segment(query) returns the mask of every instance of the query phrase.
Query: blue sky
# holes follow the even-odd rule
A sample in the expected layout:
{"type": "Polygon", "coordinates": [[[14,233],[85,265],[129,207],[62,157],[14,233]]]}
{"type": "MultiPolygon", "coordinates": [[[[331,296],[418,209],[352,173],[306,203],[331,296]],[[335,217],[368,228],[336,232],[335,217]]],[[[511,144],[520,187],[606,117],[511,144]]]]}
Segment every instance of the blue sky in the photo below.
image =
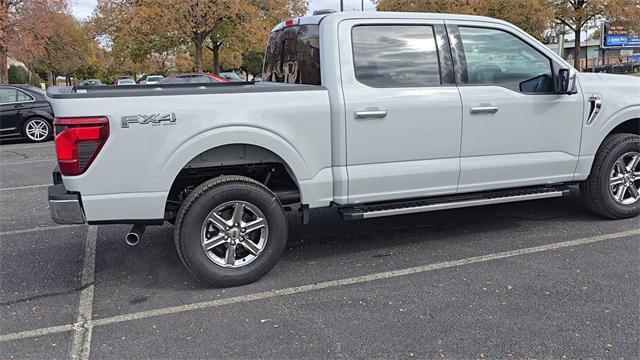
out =
{"type": "MultiPolygon", "coordinates": [[[[71,3],[73,15],[80,19],[84,19],[90,16],[97,3],[97,0],[71,0],[70,3],[71,3]]],[[[340,1],[338,0],[309,0],[310,6],[310,12],[320,9],[338,9],[340,1]]],[[[355,9],[360,10],[361,0],[344,0],[345,10],[353,10],[355,9]]],[[[371,0],[364,0],[366,10],[374,10],[375,7],[371,0]]]]}

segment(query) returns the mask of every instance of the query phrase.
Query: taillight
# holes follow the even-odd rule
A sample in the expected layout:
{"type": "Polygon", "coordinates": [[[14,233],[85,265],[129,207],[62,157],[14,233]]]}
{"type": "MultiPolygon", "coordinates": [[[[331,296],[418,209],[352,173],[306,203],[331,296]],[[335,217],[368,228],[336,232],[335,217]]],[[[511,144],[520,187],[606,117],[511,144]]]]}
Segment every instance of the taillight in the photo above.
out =
{"type": "Polygon", "coordinates": [[[108,119],[104,117],[80,117],[78,118],[55,118],[54,123],[56,133],[55,142],[59,169],[62,175],[69,176],[79,175],[85,172],[106,142],[109,135],[109,126],[108,119]]]}

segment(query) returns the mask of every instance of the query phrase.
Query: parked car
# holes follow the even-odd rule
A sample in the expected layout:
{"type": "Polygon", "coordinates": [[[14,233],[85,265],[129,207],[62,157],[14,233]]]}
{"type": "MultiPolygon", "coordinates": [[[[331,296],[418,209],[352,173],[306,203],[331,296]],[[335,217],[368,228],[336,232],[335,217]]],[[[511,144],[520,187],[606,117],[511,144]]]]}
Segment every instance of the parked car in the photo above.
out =
{"type": "Polygon", "coordinates": [[[222,72],[218,74],[220,75],[219,76],[227,80],[234,82],[242,82],[244,81],[239,75],[234,72],[222,72]]]}
{"type": "Polygon", "coordinates": [[[148,75],[145,80],[145,84],[149,85],[152,84],[157,84],[161,82],[164,78],[164,76],[162,75],[148,75]]]}
{"type": "Polygon", "coordinates": [[[27,85],[0,85],[0,139],[15,138],[24,138],[32,142],[42,142],[51,139],[53,135],[53,125],[54,113],[43,91],[39,88],[27,85]]]}
{"type": "Polygon", "coordinates": [[[175,245],[182,261],[192,274],[215,285],[230,286],[254,282],[274,267],[287,243],[287,210],[299,209],[305,224],[317,209],[335,206],[344,219],[352,220],[568,196],[572,185],[578,185],[585,206],[604,217],[615,220],[640,214],[640,78],[579,72],[533,37],[507,22],[484,17],[441,14],[340,13],[290,19],[273,28],[266,51],[262,84],[231,83],[225,86],[161,86],[157,88],[93,88],[79,94],[70,89],[50,88],[49,94],[61,130],[56,139],[60,172],[49,191],[49,208],[56,223],[134,224],[125,240],[136,245],[146,225],[175,223],[175,245]]]}
{"type": "Polygon", "coordinates": [[[80,83],[80,86],[100,86],[104,84],[100,81],[102,80],[94,79],[87,79],[89,80],[85,80],[80,83]]]}
{"type": "Polygon", "coordinates": [[[136,85],[136,83],[133,79],[129,78],[122,78],[124,79],[120,79],[117,81],[117,85],[136,85]]]}
{"type": "Polygon", "coordinates": [[[170,76],[162,80],[159,84],[196,84],[219,83],[228,83],[229,81],[223,78],[213,74],[209,73],[191,73],[187,74],[182,74],[170,76]]]}

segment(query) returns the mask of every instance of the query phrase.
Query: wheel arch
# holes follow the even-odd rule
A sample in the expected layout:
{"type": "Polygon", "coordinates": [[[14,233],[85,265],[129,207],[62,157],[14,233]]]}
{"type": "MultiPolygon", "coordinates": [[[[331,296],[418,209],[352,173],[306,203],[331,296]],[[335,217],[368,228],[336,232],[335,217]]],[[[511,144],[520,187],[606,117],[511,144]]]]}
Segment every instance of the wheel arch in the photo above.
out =
{"type": "Polygon", "coordinates": [[[262,149],[262,154],[271,154],[282,160],[291,173],[293,180],[297,181],[309,178],[309,170],[301,155],[292,145],[279,135],[267,130],[250,127],[239,127],[231,126],[207,131],[191,138],[186,142],[177,147],[172,153],[161,172],[162,179],[170,179],[170,185],[182,169],[186,167],[199,156],[206,153],[210,155],[215,154],[216,150],[224,149],[223,147],[232,145],[249,146],[255,148],[262,149]]]}
{"type": "Polygon", "coordinates": [[[167,195],[165,213],[169,217],[191,189],[207,180],[224,175],[235,175],[248,177],[262,183],[273,191],[283,203],[292,203],[300,201],[301,194],[300,173],[306,174],[306,166],[297,153],[281,140],[273,136],[255,136],[255,131],[251,130],[251,135],[244,131],[237,131],[231,132],[222,137],[218,136],[208,136],[217,142],[210,147],[208,138],[185,149],[181,155],[181,161],[175,160],[171,162],[173,166],[167,168],[171,175],[170,191],[167,195]]]}

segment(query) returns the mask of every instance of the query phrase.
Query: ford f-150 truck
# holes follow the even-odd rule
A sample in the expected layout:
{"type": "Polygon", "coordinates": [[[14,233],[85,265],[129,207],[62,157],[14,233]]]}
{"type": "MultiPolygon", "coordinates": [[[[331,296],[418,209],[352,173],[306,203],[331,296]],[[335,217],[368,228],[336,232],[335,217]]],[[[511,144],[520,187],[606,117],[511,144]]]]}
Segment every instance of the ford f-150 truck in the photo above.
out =
{"type": "Polygon", "coordinates": [[[49,194],[50,213],[57,223],[133,224],[126,241],[135,245],[147,225],[174,223],[176,248],[186,267],[196,276],[214,285],[232,286],[255,281],[273,268],[287,243],[287,210],[299,210],[305,223],[317,208],[335,206],[345,219],[359,219],[564,196],[577,184],[584,204],[602,216],[613,219],[637,216],[640,210],[640,79],[628,76],[580,73],[534,38],[509,23],[485,17],[411,13],[326,13],[286,20],[272,30],[266,51],[262,83],[155,85],[123,87],[52,88],[47,92],[57,117],[55,121],[58,165],[49,194]]]}

